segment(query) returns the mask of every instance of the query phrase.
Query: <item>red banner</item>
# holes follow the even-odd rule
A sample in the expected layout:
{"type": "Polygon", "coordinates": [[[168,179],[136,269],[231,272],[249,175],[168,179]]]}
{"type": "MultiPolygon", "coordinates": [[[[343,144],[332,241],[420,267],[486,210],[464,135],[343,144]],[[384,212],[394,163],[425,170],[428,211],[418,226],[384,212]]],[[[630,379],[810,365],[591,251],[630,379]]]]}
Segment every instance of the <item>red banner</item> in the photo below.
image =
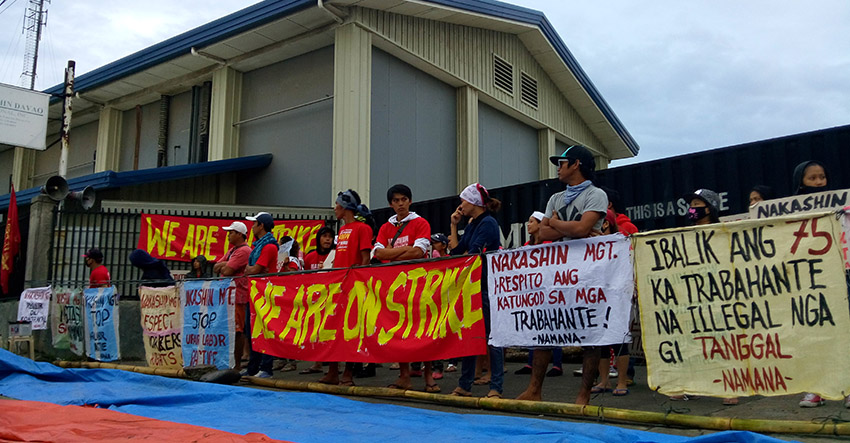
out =
{"type": "Polygon", "coordinates": [[[309,361],[373,362],[377,363],[426,361],[485,354],[486,340],[481,297],[481,259],[477,255],[455,258],[402,265],[356,268],[318,273],[296,274],[251,280],[252,339],[255,350],[280,357],[309,361]]]}
{"type": "MultiPolygon", "coordinates": [[[[137,247],[146,251],[155,258],[189,262],[196,256],[203,255],[209,260],[214,261],[225,254],[230,247],[224,227],[228,226],[234,221],[243,221],[248,228],[248,245],[253,243],[253,234],[250,228],[253,222],[244,220],[195,218],[163,215],[141,214],[141,230],[137,247]]],[[[305,254],[316,248],[315,235],[324,224],[324,220],[277,220],[273,233],[277,239],[288,235],[297,241],[305,254]]]]}
{"type": "Polygon", "coordinates": [[[18,254],[21,240],[18,223],[18,213],[14,185],[10,185],[10,200],[7,215],[7,219],[2,252],[2,258],[0,258],[0,288],[2,288],[2,292],[8,294],[10,290],[9,285],[9,279],[12,272],[14,257],[18,254]]]}

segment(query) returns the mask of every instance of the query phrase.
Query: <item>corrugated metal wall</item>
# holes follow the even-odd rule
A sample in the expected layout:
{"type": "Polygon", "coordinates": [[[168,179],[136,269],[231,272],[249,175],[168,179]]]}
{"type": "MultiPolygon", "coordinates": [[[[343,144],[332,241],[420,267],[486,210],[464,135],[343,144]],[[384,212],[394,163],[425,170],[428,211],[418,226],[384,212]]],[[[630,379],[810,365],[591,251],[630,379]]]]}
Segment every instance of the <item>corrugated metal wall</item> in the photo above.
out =
{"type": "Polygon", "coordinates": [[[523,43],[515,35],[401,15],[359,7],[352,10],[353,18],[388,41],[428,62],[534,120],[588,146],[604,152],[601,143],[528,51],[523,43]],[[514,93],[510,95],[493,85],[493,53],[514,65],[514,93]],[[539,108],[534,108],[521,101],[519,91],[520,72],[524,72],[538,80],[539,108]]]}
{"type": "MultiPolygon", "coordinates": [[[[71,128],[70,147],[68,154],[67,178],[79,177],[94,172],[94,157],[96,149],[98,126],[98,121],[71,128]]],[[[56,143],[45,151],[36,151],[35,171],[32,180],[33,186],[41,186],[51,176],[58,174],[59,161],[61,149],[60,143],[56,143]]],[[[59,139],[59,134],[48,135],[48,144],[59,139]]]]}
{"type": "MultiPolygon", "coordinates": [[[[141,125],[138,169],[157,168],[157,160],[159,124],[159,101],[141,106],[141,125]]],[[[132,108],[123,112],[121,135],[121,145],[119,157],[120,171],[126,171],[133,170],[134,161],[137,120],[136,108],[132,108]]]]}
{"type": "MultiPolygon", "coordinates": [[[[850,125],[834,128],[718,149],[605,170],[597,172],[596,183],[619,191],[628,214],[642,231],[680,226],[687,224],[679,205],[679,200],[687,193],[701,187],[725,194],[723,215],[742,213],[748,209],[748,194],[753,185],[762,184],[773,187],[777,198],[791,194],[791,178],[794,167],[802,161],[816,159],[827,165],[830,189],[850,189],[850,151],[850,125]]],[[[491,195],[503,201],[503,209],[495,216],[499,221],[508,246],[516,246],[525,240],[524,224],[534,210],[542,210],[552,194],[564,189],[564,185],[553,179],[494,189],[490,189],[491,195]]],[[[460,202],[457,196],[415,203],[410,207],[429,221],[433,232],[448,232],[450,215],[460,202]]],[[[375,211],[377,223],[383,223],[393,213],[387,208],[375,211]]]]}
{"type": "Polygon", "coordinates": [[[167,152],[168,166],[189,164],[189,155],[192,114],[192,90],[172,96],[170,102],[168,130],[167,152]]]}
{"type": "Polygon", "coordinates": [[[528,182],[538,179],[539,155],[537,130],[483,103],[479,103],[479,124],[478,128],[479,136],[479,182],[490,187],[499,187],[528,182]]]}

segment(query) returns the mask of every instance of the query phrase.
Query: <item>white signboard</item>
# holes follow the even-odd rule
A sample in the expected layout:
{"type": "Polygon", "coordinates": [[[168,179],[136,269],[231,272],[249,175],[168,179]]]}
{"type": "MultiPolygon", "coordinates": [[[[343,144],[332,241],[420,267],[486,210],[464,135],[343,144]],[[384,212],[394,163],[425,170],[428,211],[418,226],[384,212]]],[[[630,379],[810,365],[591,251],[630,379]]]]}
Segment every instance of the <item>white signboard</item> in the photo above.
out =
{"type": "Polygon", "coordinates": [[[489,344],[495,346],[557,347],[562,346],[595,346],[630,343],[629,319],[634,291],[633,268],[631,264],[628,239],[619,234],[500,251],[487,256],[490,315],[492,324],[489,344]]]}
{"type": "Polygon", "coordinates": [[[0,84],[0,144],[6,144],[14,146],[42,150],[46,149],[46,136],[48,108],[50,95],[5,84],[0,84]]]}
{"type": "Polygon", "coordinates": [[[25,289],[21,295],[18,310],[18,321],[27,321],[31,323],[33,330],[43,330],[47,329],[47,322],[49,311],[52,289],[49,287],[33,288],[25,289]]]}

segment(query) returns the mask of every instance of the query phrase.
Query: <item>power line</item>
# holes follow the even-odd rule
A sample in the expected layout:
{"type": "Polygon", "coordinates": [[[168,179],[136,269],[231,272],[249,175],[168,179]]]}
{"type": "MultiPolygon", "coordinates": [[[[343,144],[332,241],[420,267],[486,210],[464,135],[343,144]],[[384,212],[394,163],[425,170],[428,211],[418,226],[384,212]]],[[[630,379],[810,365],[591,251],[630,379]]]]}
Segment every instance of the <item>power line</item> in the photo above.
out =
{"type": "MultiPolygon", "coordinates": [[[[15,4],[17,0],[12,0],[12,1],[6,8],[1,11],[0,10],[0,14],[1,14],[10,8],[15,4]]],[[[0,0],[0,6],[1,8],[3,4],[5,4],[7,0],[0,0]]]]}

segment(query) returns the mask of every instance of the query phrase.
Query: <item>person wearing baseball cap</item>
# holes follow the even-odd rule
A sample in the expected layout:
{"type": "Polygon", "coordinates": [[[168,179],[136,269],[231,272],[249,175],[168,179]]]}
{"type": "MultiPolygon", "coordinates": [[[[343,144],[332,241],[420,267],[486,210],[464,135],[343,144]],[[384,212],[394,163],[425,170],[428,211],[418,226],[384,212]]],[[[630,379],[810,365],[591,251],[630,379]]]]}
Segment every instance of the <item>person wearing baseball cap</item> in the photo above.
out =
{"type": "Polygon", "coordinates": [[[108,269],[102,264],[104,256],[98,248],[91,248],[83,255],[85,265],[91,270],[90,275],[90,288],[107,287],[111,279],[108,269]]]}
{"type": "MultiPolygon", "coordinates": [[[[602,224],[608,208],[608,201],[606,193],[592,184],[595,166],[595,161],[590,150],[580,145],[572,145],[560,155],[550,157],[550,162],[556,166],[559,180],[566,185],[566,189],[551,196],[549,200],[540,225],[539,239],[543,241],[556,241],[586,238],[593,232],[601,232],[602,224]]],[[[549,361],[552,357],[552,348],[535,348],[529,385],[517,399],[538,401],[542,400],[542,387],[549,361]]],[[[583,355],[582,382],[575,404],[583,405],[588,404],[601,357],[601,347],[585,347],[583,355]]]]}
{"type": "MultiPolygon", "coordinates": [[[[249,216],[245,219],[255,222],[251,228],[255,238],[252,251],[249,256],[248,265],[245,269],[245,275],[254,275],[278,272],[277,266],[278,258],[278,243],[272,232],[274,225],[274,218],[268,212],[260,212],[253,216],[249,216]]],[[[241,372],[242,375],[255,376],[259,378],[272,378],[273,357],[256,351],[252,350],[247,368],[241,372]]],[[[257,321],[262,321],[258,315],[257,321]]],[[[248,313],[246,311],[246,322],[248,313]]]]}
{"type": "Polygon", "coordinates": [[[217,261],[213,268],[213,272],[222,276],[234,277],[235,287],[235,305],[234,316],[237,320],[235,324],[235,339],[234,344],[235,370],[240,372],[241,368],[242,357],[247,345],[251,348],[244,335],[247,313],[247,308],[249,297],[249,279],[242,277],[247,266],[251,249],[247,242],[247,225],[241,221],[235,221],[223,229],[227,232],[227,241],[231,246],[226,254],[217,261]]]}

